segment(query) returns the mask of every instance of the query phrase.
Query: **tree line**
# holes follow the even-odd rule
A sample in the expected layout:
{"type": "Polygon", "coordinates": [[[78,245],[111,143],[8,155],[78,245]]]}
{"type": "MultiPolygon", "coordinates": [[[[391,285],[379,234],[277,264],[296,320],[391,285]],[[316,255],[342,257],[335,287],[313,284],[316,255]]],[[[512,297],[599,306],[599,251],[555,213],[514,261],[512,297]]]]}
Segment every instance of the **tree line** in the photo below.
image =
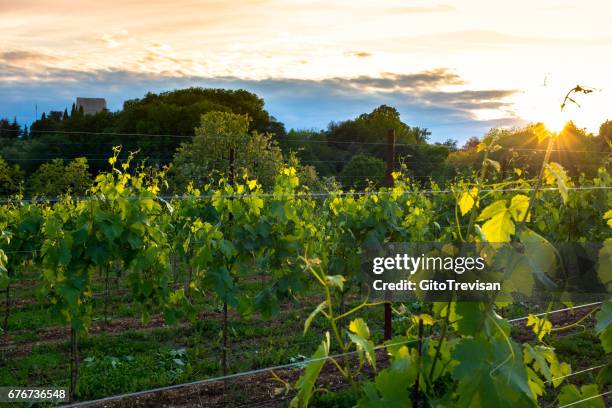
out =
{"type": "MultiPolygon", "coordinates": [[[[127,158],[128,152],[138,152],[136,159],[153,172],[169,166],[175,192],[185,189],[187,180],[203,184],[224,176],[228,168],[228,145],[236,148],[236,164],[240,170],[260,179],[265,186],[271,184],[280,167],[289,164],[298,168],[306,184],[318,188],[326,188],[338,184],[347,189],[362,189],[370,184],[379,185],[384,178],[386,153],[386,136],[389,129],[395,130],[396,138],[395,161],[417,181],[434,181],[441,183],[458,175],[477,171],[483,160],[483,153],[479,145],[494,136],[501,147],[489,156],[500,165],[500,175],[519,169],[534,176],[538,170],[546,147],[539,135],[543,125],[535,124],[519,129],[494,129],[480,138],[471,138],[460,148],[454,140],[432,144],[428,129],[408,125],[402,121],[399,112],[393,107],[382,105],[353,119],[330,123],[325,130],[286,130],[284,125],[266,111],[263,98],[244,90],[189,88],[156,94],[150,92],[142,98],[125,101],[122,109],[116,112],[104,111],[89,116],[73,105],[70,110],[46,112],[29,127],[20,125],[16,120],[0,119],[0,195],[5,197],[14,195],[48,197],[69,193],[77,195],[87,191],[96,175],[110,168],[106,158],[114,146],[123,145],[121,160],[127,158]]],[[[572,176],[594,175],[598,166],[606,165],[611,151],[612,122],[605,121],[596,136],[569,123],[557,138],[551,159],[563,165],[572,176]]]]}

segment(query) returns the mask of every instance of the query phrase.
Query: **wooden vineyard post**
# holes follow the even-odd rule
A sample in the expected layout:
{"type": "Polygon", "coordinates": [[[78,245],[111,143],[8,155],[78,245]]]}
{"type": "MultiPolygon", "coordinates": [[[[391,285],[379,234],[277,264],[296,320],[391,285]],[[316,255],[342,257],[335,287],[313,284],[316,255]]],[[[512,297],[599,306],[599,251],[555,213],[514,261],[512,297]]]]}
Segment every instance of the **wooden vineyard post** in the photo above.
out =
{"type": "MultiPolygon", "coordinates": [[[[224,298],[223,311],[223,339],[222,362],[223,375],[227,377],[228,371],[227,359],[228,349],[228,314],[227,293],[224,298]]],[[[235,152],[233,147],[230,147],[229,152],[229,169],[228,180],[229,184],[233,187],[234,186],[235,170],[234,162],[235,160],[235,152]]],[[[228,222],[231,224],[233,220],[233,215],[231,210],[228,215],[228,222]]],[[[226,381],[224,381],[224,399],[225,401],[226,387],[226,381]]],[[[230,200],[234,199],[230,196],[230,200]]]]}
{"type": "Polygon", "coordinates": [[[76,400],[78,380],[79,378],[79,366],[80,362],[78,346],[78,333],[76,329],[71,326],[70,335],[71,339],[70,344],[71,353],[70,351],[71,358],[70,365],[71,374],[70,385],[70,401],[75,401],[76,400]]]}
{"type": "MultiPolygon", "coordinates": [[[[395,166],[395,129],[388,130],[387,141],[387,166],[384,183],[385,187],[390,188],[394,187],[394,179],[392,174],[395,166]]],[[[384,303],[384,340],[389,340],[392,336],[392,311],[391,300],[387,298],[388,302],[384,303]]]]}
{"type": "Polygon", "coordinates": [[[105,289],[104,310],[104,323],[107,327],[108,325],[108,307],[110,296],[110,267],[107,263],[107,265],[105,265],[105,289]]]}
{"type": "Polygon", "coordinates": [[[7,284],[5,292],[5,311],[3,325],[4,334],[8,336],[8,331],[10,311],[10,285],[11,287],[10,274],[9,277],[9,281],[7,284]]]}
{"type": "MultiPolygon", "coordinates": [[[[423,336],[423,320],[419,318],[418,325],[418,341],[417,345],[418,361],[418,368],[420,373],[422,365],[422,358],[423,336]]],[[[414,407],[418,407],[422,406],[419,400],[419,386],[420,376],[419,374],[413,388],[412,402],[414,407]]]]}

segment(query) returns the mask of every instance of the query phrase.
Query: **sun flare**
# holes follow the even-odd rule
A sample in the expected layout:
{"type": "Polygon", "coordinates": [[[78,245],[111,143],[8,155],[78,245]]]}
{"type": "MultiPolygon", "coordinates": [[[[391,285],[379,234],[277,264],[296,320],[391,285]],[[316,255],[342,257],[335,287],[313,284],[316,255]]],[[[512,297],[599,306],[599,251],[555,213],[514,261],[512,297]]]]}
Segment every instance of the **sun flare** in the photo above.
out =
{"type": "Polygon", "coordinates": [[[534,123],[539,122],[544,124],[546,128],[554,132],[560,132],[568,121],[572,120],[572,114],[576,114],[575,110],[568,107],[562,110],[561,107],[562,100],[559,96],[558,88],[552,89],[546,86],[542,86],[537,88],[528,90],[519,96],[516,102],[517,114],[529,121],[534,123]]]}

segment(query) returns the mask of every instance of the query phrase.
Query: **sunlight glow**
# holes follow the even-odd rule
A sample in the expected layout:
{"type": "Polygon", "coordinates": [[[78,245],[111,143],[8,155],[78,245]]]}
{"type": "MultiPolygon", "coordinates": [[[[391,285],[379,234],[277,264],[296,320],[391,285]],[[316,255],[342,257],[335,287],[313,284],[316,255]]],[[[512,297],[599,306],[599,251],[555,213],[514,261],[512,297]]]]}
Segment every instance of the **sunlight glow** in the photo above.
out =
{"type": "Polygon", "coordinates": [[[577,105],[569,102],[562,111],[561,106],[563,101],[564,93],[571,88],[557,83],[550,84],[551,80],[545,79],[543,85],[538,87],[530,88],[516,98],[515,105],[515,111],[521,117],[533,123],[542,122],[548,130],[559,133],[569,121],[584,123],[589,113],[584,111],[577,105]]]}

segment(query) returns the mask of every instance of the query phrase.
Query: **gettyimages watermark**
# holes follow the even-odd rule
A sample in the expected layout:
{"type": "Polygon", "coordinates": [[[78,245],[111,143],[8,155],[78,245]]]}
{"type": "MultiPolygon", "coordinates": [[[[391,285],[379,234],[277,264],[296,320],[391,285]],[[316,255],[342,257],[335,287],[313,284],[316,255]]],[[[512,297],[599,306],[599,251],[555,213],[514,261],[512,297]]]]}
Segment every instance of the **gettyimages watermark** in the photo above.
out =
{"type": "Polygon", "coordinates": [[[504,301],[581,301],[606,300],[612,292],[612,243],[552,243],[535,237],[532,242],[516,243],[394,243],[378,245],[372,244],[363,250],[361,282],[362,292],[372,299],[399,301],[446,301],[451,299],[462,301],[483,301],[487,300],[504,301]]]}

